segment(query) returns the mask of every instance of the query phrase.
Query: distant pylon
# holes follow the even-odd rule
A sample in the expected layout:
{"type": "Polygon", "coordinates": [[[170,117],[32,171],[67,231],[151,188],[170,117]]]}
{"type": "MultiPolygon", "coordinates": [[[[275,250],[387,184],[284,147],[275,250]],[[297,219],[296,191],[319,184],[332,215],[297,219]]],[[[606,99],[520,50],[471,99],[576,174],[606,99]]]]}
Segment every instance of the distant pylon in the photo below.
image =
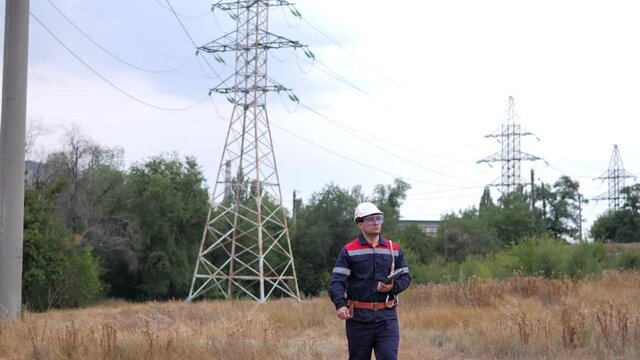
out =
{"type": "Polygon", "coordinates": [[[619,150],[618,145],[614,144],[613,150],[608,169],[600,176],[594,179],[607,180],[608,184],[608,189],[607,193],[602,194],[593,199],[596,200],[609,200],[609,210],[618,210],[622,205],[622,198],[620,192],[621,189],[625,187],[625,178],[635,178],[635,176],[624,169],[619,150]]]}
{"type": "MultiPolygon", "coordinates": [[[[228,100],[233,103],[233,110],[206,223],[190,289],[189,301],[207,292],[229,298],[247,296],[263,303],[272,295],[300,298],[285,210],[283,203],[266,106],[266,95],[268,91],[290,92],[281,85],[274,83],[267,75],[267,57],[269,48],[304,47],[298,42],[292,41],[268,32],[268,9],[273,6],[292,6],[283,0],[243,0],[224,3],[218,2],[212,6],[230,12],[231,17],[237,21],[237,30],[200,47],[201,51],[214,53],[217,60],[221,61],[220,52],[235,51],[235,65],[234,86],[223,88],[224,83],[210,91],[227,95],[228,100]]],[[[291,99],[296,101],[295,95],[288,93],[291,99]]]]}
{"type": "Polygon", "coordinates": [[[520,150],[521,140],[522,136],[535,135],[529,132],[522,132],[520,125],[517,119],[513,97],[509,96],[505,119],[499,132],[484,136],[497,138],[498,142],[502,145],[502,150],[476,162],[481,163],[501,162],[502,168],[501,183],[495,182],[491,185],[498,186],[502,193],[506,195],[510,193],[523,184],[521,173],[521,161],[526,160],[533,161],[542,159],[539,157],[525,153],[520,150]]]}

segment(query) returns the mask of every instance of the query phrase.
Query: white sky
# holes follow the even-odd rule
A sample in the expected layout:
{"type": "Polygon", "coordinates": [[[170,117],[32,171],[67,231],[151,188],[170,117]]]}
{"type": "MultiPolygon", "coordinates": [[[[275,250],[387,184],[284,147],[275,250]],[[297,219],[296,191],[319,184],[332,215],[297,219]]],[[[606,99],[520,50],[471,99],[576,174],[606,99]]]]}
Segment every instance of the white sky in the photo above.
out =
{"type": "MultiPolygon", "coordinates": [[[[501,178],[500,162],[491,167],[475,162],[501,150],[495,139],[483,137],[498,130],[503,121],[509,95],[513,96],[521,126],[539,137],[522,137],[521,151],[542,157],[548,162],[522,162],[522,176],[528,180],[532,165],[538,179],[551,184],[562,174],[580,182],[583,195],[590,199],[607,191],[607,184],[592,179],[607,171],[614,144],[618,144],[626,170],[638,175],[640,150],[635,124],[640,117],[640,65],[638,7],[634,1],[483,1],[467,0],[387,2],[373,1],[300,0],[296,5],[304,20],[294,17],[287,8],[272,8],[269,31],[307,44],[318,60],[313,66],[300,51],[285,49],[271,51],[269,75],[290,89],[301,99],[298,106],[284,95],[270,94],[268,109],[285,207],[290,207],[294,188],[305,201],[329,182],[348,188],[360,184],[368,195],[375,184],[391,184],[395,177],[402,177],[414,186],[400,212],[404,219],[438,219],[442,214],[478,204],[483,186],[501,178]],[[352,130],[343,131],[335,123],[352,130]]],[[[102,76],[103,80],[60,45],[32,16],[30,25],[28,121],[38,120],[53,130],[76,123],[92,139],[105,146],[123,146],[127,165],[167,151],[196,157],[211,187],[214,183],[232,108],[221,94],[185,111],[162,111],[140,102],[163,108],[179,108],[198,103],[220,81],[195,53],[195,48],[164,0],[31,0],[31,12],[81,59],[102,76]],[[169,69],[188,62],[177,70],[162,74],[140,71],[113,58],[82,35],[51,5],[55,5],[96,43],[131,64],[147,69],[169,69]]],[[[223,12],[210,13],[211,1],[177,0],[170,1],[195,44],[203,45],[234,29],[235,23],[223,12]]],[[[607,201],[592,202],[583,209],[587,227],[607,208],[607,201]]],[[[208,59],[223,78],[233,73],[233,54],[227,54],[227,66],[208,59]]],[[[42,148],[54,149],[62,132],[58,130],[40,139],[42,148]]]]}

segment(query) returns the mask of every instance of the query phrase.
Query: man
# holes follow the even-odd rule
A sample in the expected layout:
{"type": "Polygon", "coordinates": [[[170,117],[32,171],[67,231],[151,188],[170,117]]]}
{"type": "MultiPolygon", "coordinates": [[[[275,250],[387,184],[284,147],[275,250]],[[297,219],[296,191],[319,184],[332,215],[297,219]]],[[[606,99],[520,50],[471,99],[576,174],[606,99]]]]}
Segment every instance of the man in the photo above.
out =
{"type": "Polygon", "coordinates": [[[355,210],[354,219],[360,231],[360,235],[343,247],[337,258],[328,292],[337,310],[337,316],[346,321],[346,330],[350,360],[370,359],[373,348],[377,360],[388,359],[397,359],[399,340],[399,329],[396,309],[397,305],[397,295],[410,285],[410,277],[407,264],[398,245],[382,236],[381,231],[383,220],[383,213],[372,202],[365,202],[358,205],[355,210]],[[385,283],[392,269],[404,271],[397,279],[385,283]]]}

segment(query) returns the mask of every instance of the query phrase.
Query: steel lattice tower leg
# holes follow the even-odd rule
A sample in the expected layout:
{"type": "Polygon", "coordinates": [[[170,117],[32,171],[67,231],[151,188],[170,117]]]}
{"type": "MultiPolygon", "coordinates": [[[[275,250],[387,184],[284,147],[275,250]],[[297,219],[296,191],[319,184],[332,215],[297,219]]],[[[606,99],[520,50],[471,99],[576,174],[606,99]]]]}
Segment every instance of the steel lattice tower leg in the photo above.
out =
{"type": "Polygon", "coordinates": [[[270,6],[283,5],[282,1],[239,1],[214,5],[221,9],[232,12],[237,18],[237,30],[199,48],[212,53],[234,50],[236,67],[233,87],[217,88],[211,90],[225,95],[234,104],[218,174],[197,260],[188,301],[209,291],[227,298],[247,296],[263,303],[272,295],[287,296],[300,299],[285,210],[283,206],[280,186],[266,106],[266,95],[268,91],[285,90],[281,85],[270,85],[267,75],[267,50],[276,47],[296,47],[302,45],[268,33],[268,10],[270,6]]]}

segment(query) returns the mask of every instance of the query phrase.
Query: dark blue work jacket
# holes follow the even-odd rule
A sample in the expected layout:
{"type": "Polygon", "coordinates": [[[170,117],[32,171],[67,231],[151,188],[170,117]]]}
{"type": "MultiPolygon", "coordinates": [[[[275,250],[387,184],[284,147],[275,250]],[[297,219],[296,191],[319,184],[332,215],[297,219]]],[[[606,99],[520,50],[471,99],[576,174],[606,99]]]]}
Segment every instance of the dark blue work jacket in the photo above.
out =
{"type": "MultiPolygon", "coordinates": [[[[396,279],[392,290],[388,293],[377,292],[377,284],[384,281],[390,272],[392,262],[391,257],[392,252],[389,246],[389,241],[380,235],[379,245],[374,248],[361,234],[344,246],[338,256],[332,272],[332,278],[328,290],[329,296],[337,309],[347,305],[347,299],[365,302],[384,302],[389,294],[390,299],[409,287],[411,279],[408,270],[408,266],[399,245],[393,242],[393,256],[395,256],[395,270],[406,268],[407,272],[396,279]]],[[[352,319],[357,321],[368,322],[397,318],[396,308],[386,308],[381,310],[355,309],[355,313],[352,319]]]]}

